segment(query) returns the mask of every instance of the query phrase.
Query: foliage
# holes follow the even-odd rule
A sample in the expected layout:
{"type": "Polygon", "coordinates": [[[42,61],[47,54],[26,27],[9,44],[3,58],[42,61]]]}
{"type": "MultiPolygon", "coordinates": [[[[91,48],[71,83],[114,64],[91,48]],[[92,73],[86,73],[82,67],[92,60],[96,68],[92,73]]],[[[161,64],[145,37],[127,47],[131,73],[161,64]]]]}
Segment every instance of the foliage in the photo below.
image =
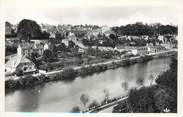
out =
{"type": "Polygon", "coordinates": [[[124,35],[134,35],[138,36],[143,35],[149,35],[149,36],[161,34],[161,35],[168,34],[177,34],[178,30],[177,26],[169,25],[163,25],[158,23],[152,24],[144,24],[140,22],[138,22],[134,24],[128,24],[124,26],[116,27],[111,28],[113,29],[113,32],[114,30],[117,34],[124,35]]]}
{"type": "Polygon", "coordinates": [[[44,31],[40,33],[39,38],[42,39],[49,39],[50,35],[51,34],[45,31],[44,31]]]}
{"type": "Polygon", "coordinates": [[[105,89],[103,91],[105,98],[105,100],[108,100],[109,98],[109,90],[105,89]]]}
{"type": "Polygon", "coordinates": [[[170,66],[170,70],[169,70],[165,72],[159,76],[158,77],[156,80],[156,82],[159,86],[160,85],[173,88],[176,92],[177,90],[177,59],[173,58],[172,61],[171,65],[170,66]]]}
{"type": "Polygon", "coordinates": [[[11,46],[5,46],[5,54],[6,56],[17,53],[17,47],[13,45],[11,46]]]}
{"type": "Polygon", "coordinates": [[[16,69],[16,75],[18,76],[22,76],[24,74],[22,69],[16,69]]]}
{"type": "Polygon", "coordinates": [[[46,81],[46,77],[43,75],[37,76],[35,77],[31,75],[27,75],[19,77],[19,79],[17,80],[12,79],[5,81],[5,87],[8,91],[8,89],[14,89],[12,90],[16,89],[21,88],[28,86],[33,86],[33,85],[41,83],[46,81]]]}
{"type": "Polygon", "coordinates": [[[29,39],[34,38],[39,38],[39,37],[41,33],[41,29],[39,25],[34,21],[26,19],[24,19],[20,21],[18,26],[17,29],[17,36],[21,39],[19,40],[24,40],[29,41],[29,39]]]}
{"type": "Polygon", "coordinates": [[[126,113],[130,112],[130,108],[129,108],[127,100],[126,100],[119,102],[117,106],[114,107],[112,113],[126,113]]]}
{"type": "MultiPolygon", "coordinates": [[[[126,105],[120,104],[116,107],[114,108],[113,112],[125,112],[127,111],[122,111],[124,108],[129,107],[130,110],[128,112],[132,111],[133,112],[138,112],[144,113],[149,112],[153,113],[154,112],[163,112],[161,113],[168,112],[165,110],[170,110],[170,112],[177,112],[177,59],[173,57],[172,62],[170,65],[170,69],[164,72],[163,74],[159,75],[157,79],[156,80],[157,85],[152,85],[148,87],[142,87],[139,89],[132,89],[130,90],[126,105]]],[[[137,81],[139,85],[142,85],[144,81],[143,79],[139,78],[137,81]]]]}
{"type": "Polygon", "coordinates": [[[138,77],[136,81],[137,85],[141,86],[144,85],[144,78],[140,77],[139,78],[138,77]]]}
{"type": "Polygon", "coordinates": [[[155,105],[153,97],[153,90],[150,90],[152,89],[148,87],[146,88],[147,87],[143,87],[138,90],[136,89],[131,89],[129,95],[128,99],[129,105],[133,113],[134,112],[139,112],[143,113],[152,112],[156,112],[155,109],[155,105]]]}
{"type": "Polygon", "coordinates": [[[97,101],[93,101],[89,106],[89,108],[93,108],[99,106],[100,105],[97,101]]]}
{"type": "Polygon", "coordinates": [[[128,86],[129,87],[127,82],[123,82],[122,81],[121,86],[124,90],[128,90],[128,86]]]}
{"type": "Polygon", "coordinates": [[[81,102],[83,103],[84,107],[86,107],[86,105],[89,101],[89,95],[85,94],[82,94],[80,97],[81,102]]]}
{"type": "Polygon", "coordinates": [[[53,49],[52,51],[49,49],[45,50],[43,53],[43,57],[46,62],[52,62],[57,59],[57,54],[56,50],[53,49]]]}
{"type": "Polygon", "coordinates": [[[80,113],[81,110],[80,109],[78,106],[76,106],[72,108],[71,112],[74,113],[80,113]]]}
{"type": "Polygon", "coordinates": [[[63,78],[74,78],[75,77],[77,73],[74,69],[70,68],[67,68],[63,70],[62,75],[63,78]]]}

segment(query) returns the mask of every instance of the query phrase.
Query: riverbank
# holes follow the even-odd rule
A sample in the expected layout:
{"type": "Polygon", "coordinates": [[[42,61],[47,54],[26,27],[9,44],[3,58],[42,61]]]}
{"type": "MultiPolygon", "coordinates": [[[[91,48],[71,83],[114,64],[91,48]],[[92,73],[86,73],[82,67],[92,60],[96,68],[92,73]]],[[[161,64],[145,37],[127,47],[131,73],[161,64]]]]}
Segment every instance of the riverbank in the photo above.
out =
{"type": "Polygon", "coordinates": [[[28,75],[30,76],[24,76],[14,79],[10,79],[5,81],[5,84],[6,92],[9,90],[23,88],[39,84],[46,82],[52,81],[63,80],[70,81],[74,80],[75,77],[80,76],[85,76],[90,75],[97,72],[101,72],[110,69],[119,68],[117,67],[125,66],[141,62],[143,62],[151,60],[155,58],[164,57],[175,55],[177,54],[177,51],[172,50],[170,51],[169,51],[153,54],[143,56],[139,56],[126,59],[115,60],[101,63],[89,65],[84,66],[80,66],[72,68],[67,68],[63,70],[57,71],[48,72],[44,74],[35,76],[28,75]]]}

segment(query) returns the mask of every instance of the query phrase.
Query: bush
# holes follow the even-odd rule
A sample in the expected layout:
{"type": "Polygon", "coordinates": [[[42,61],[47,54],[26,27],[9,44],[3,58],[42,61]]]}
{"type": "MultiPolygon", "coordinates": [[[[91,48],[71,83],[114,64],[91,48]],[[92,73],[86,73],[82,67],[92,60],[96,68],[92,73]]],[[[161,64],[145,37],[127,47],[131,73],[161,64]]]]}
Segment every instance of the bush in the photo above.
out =
{"type": "Polygon", "coordinates": [[[98,102],[94,101],[89,105],[90,110],[92,108],[98,107],[100,104],[98,102]]]}
{"type": "Polygon", "coordinates": [[[62,77],[65,78],[72,78],[76,77],[77,72],[73,69],[71,68],[67,68],[63,70],[65,71],[62,72],[62,77]]]}
{"type": "Polygon", "coordinates": [[[116,106],[114,107],[112,113],[129,113],[130,111],[130,110],[127,100],[125,100],[121,102],[116,106]]]}
{"type": "Polygon", "coordinates": [[[81,110],[80,109],[78,106],[76,106],[72,108],[71,112],[74,113],[80,113],[81,110]]]}

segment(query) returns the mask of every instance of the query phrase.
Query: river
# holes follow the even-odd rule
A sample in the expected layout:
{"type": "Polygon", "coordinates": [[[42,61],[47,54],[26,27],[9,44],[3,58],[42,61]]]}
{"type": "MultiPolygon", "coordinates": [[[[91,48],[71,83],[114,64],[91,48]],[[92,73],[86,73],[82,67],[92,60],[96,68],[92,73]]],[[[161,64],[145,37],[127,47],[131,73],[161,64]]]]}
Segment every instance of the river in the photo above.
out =
{"type": "Polygon", "coordinates": [[[14,91],[5,95],[5,110],[11,112],[70,112],[73,106],[78,106],[83,109],[83,105],[80,100],[80,96],[83,94],[89,95],[89,104],[94,100],[101,102],[105,98],[104,89],[109,91],[109,98],[115,97],[117,96],[126,95],[128,91],[121,87],[122,82],[128,82],[128,89],[135,87],[139,87],[136,82],[137,78],[141,77],[145,79],[144,85],[150,85],[150,77],[154,76],[154,77],[158,75],[169,68],[169,63],[170,65],[171,59],[169,58],[159,58],[143,63],[138,63],[133,65],[122,67],[115,69],[111,69],[104,72],[94,74],[89,76],[83,77],[78,77],[71,81],[59,81],[51,82],[24,89],[14,91]]]}

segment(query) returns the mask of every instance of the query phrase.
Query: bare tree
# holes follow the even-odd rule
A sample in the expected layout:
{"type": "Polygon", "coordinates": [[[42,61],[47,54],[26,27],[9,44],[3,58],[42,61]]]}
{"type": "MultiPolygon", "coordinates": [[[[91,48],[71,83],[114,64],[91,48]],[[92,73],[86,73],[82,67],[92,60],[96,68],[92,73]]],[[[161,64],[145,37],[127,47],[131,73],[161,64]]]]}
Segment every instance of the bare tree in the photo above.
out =
{"type": "Polygon", "coordinates": [[[89,96],[86,94],[82,94],[80,98],[80,99],[84,106],[85,109],[86,107],[86,105],[89,101],[89,96]]]}
{"type": "Polygon", "coordinates": [[[80,108],[77,106],[76,106],[72,108],[71,112],[74,113],[79,113],[80,112],[80,108]]]}
{"type": "Polygon", "coordinates": [[[129,86],[127,82],[123,82],[122,81],[121,86],[124,90],[128,90],[129,86]]]}
{"type": "Polygon", "coordinates": [[[105,100],[108,100],[109,98],[109,90],[105,89],[102,91],[104,92],[105,100]]]}
{"type": "Polygon", "coordinates": [[[150,87],[153,83],[154,77],[152,73],[149,78],[150,82],[150,87]]]}
{"type": "Polygon", "coordinates": [[[144,78],[140,77],[139,78],[138,77],[136,81],[137,85],[142,86],[144,85],[144,78]]]}

